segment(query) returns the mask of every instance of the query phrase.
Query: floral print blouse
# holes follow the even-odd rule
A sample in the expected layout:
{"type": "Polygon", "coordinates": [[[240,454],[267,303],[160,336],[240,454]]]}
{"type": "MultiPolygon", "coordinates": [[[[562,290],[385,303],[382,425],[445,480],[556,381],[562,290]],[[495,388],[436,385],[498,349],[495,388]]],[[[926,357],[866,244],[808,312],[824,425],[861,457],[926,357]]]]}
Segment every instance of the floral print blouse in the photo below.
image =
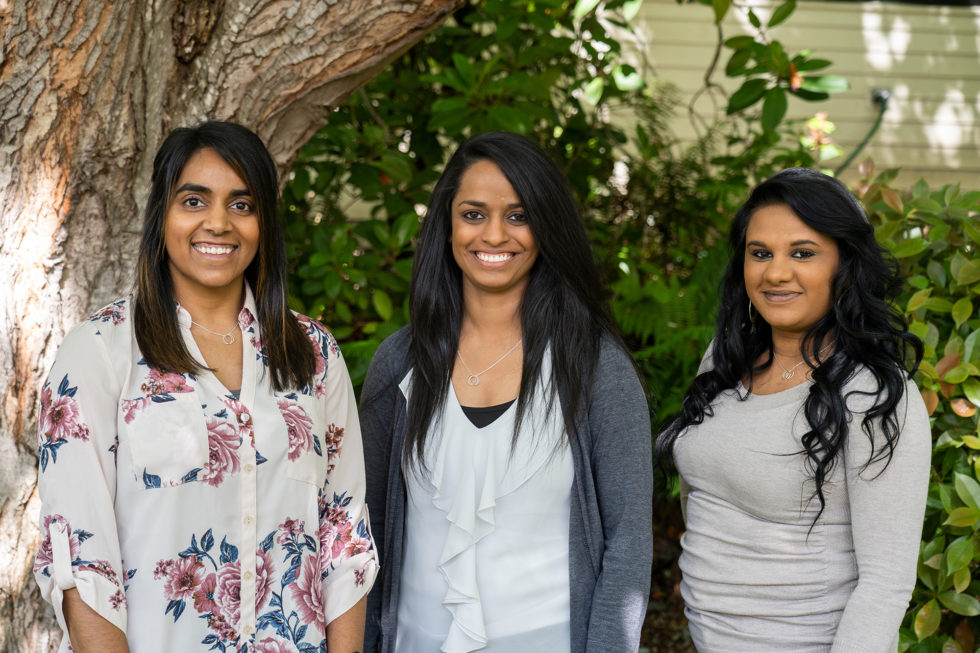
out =
{"type": "MultiPolygon", "coordinates": [[[[64,589],[75,587],[86,604],[126,633],[131,651],[205,651],[277,653],[326,651],[326,625],[353,606],[372,587],[378,566],[364,499],[364,462],[354,394],[341,353],[333,337],[313,319],[296,316],[314,346],[317,359],[316,377],[304,388],[278,393],[271,388],[252,292],[248,288],[239,320],[244,342],[242,385],[238,399],[208,371],[197,375],[160,372],[143,362],[132,327],[129,298],[108,305],[67,334],[42,391],[38,425],[42,540],[34,566],[35,577],[66,633],[60,651],[70,650],[61,604],[64,589]]],[[[178,306],[178,321],[189,352],[203,360],[190,331],[190,315],[178,306]]]]}

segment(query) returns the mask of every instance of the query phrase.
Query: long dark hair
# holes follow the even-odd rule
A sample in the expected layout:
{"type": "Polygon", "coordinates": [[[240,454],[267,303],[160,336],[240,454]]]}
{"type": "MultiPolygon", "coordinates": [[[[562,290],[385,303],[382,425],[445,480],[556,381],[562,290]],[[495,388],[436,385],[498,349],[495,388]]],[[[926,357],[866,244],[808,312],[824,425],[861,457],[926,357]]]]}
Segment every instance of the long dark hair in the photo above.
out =
{"type": "Polygon", "coordinates": [[[558,393],[566,436],[572,433],[582,407],[588,403],[590,380],[598,361],[601,338],[609,337],[626,351],[605,307],[603,291],[583,223],[563,173],[539,146],[522,136],[504,132],[489,132],[468,139],[453,154],[433,191],[415,255],[410,292],[411,341],[408,361],[413,370],[412,387],[407,408],[404,462],[423,464],[427,429],[448,391],[459,342],[463,305],[461,272],[451,250],[451,206],[465,171],[476,162],[486,160],[497,165],[509,181],[520,200],[539,253],[530,275],[520,307],[524,357],[514,434],[515,438],[540,376],[545,349],[550,344],[553,364],[547,400],[550,409],[558,393]]]}
{"type": "Polygon", "coordinates": [[[255,204],[259,222],[260,248],[244,274],[254,292],[263,345],[268,356],[272,385],[277,391],[306,385],[316,372],[312,345],[286,305],[286,263],[284,234],[278,215],[279,194],[275,164],[259,137],[243,126],[226,122],[205,122],[195,127],[174,129],[166,138],[155,156],[149,197],[145,211],[137,261],[133,314],[135,334],[141,353],[148,364],[165,371],[196,374],[202,367],[191,355],[181,337],[174,308],[175,300],[165,244],[166,213],[182,170],[196,152],[208,148],[214,150],[244,181],[255,204]]]}
{"type": "Polygon", "coordinates": [[[904,316],[888,302],[902,287],[897,264],[875,240],[874,231],[858,201],[838,180],[807,168],[791,168],[779,172],[755,188],[735,216],[730,234],[731,257],[722,281],[721,300],[711,356],[712,368],[696,377],[685,394],[680,415],[659,434],[656,449],[659,460],[672,462],[674,444],[687,428],[712,415],[711,403],[721,391],[735,387],[747,374],[751,390],[753,375],[771,366],[774,358],[771,329],[759,315],[751,321],[744,278],[745,239],[749,220],[758,208],[786,204],[804,224],[836,241],[840,265],[832,281],[833,308],[807,331],[801,344],[803,359],[814,366],[812,384],[803,410],[809,429],[800,440],[813,476],[820,505],[814,524],[825,507],[823,487],[849,437],[850,408],[843,387],[862,366],[870,372],[877,384],[871,407],[865,414],[860,426],[872,444],[868,464],[882,460],[889,463],[900,433],[897,408],[923,353],[922,342],[908,331],[904,316]],[[833,339],[834,353],[822,357],[819,349],[833,339]],[[879,424],[885,442],[875,442],[874,425],[879,424]],[[754,362],[765,356],[765,361],[757,367],[754,362]]]}

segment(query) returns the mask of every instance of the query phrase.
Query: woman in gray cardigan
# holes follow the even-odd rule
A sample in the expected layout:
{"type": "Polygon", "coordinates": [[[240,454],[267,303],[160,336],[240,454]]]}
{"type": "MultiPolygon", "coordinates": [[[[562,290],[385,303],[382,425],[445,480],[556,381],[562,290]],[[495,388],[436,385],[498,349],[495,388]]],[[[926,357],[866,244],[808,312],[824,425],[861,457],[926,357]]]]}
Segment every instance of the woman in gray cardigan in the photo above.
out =
{"type": "Polygon", "coordinates": [[[361,415],[372,529],[382,560],[382,578],[369,596],[366,650],[386,653],[496,651],[636,652],[648,600],[652,546],[651,524],[652,472],[648,407],[634,366],[603,306],[602,291],[583,225],[561,172],[540,148],[522,136],[490,132],[470,139],[455,152],[434,191],[415,257],[410,295],[411,324],[384,341],[372,362],[362,392],[361,415]]]}
{"type": "Polygon", "coordinates": [[[725,274],[714,342],[685,397],[681,415],[658,439],[658,454],[673,459],[684,485],[687,528],[682,540],[682,588],[692,639],[701,653],[761,652],[826,653],[894,653],[914,583],[927,489],[931,446],[929,418],[911,376],[922,355],[922,343],[906,329],[905,319],[890,303],[901,284],[895,264],[888,262],[860,205],[840,182],[813,170],[794,168],[778,173],[755,188],[731,226],[732,257],[725,274]]]}

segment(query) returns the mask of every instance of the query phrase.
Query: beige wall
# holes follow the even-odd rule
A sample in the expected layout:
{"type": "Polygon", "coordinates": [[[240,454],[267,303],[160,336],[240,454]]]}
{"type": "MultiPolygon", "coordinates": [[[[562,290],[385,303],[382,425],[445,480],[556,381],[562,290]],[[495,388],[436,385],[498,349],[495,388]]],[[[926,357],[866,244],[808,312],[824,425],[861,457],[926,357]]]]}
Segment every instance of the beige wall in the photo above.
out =
{"type": "MultiPolygon", "coordinates": [[[[788,118],[806,118],[821,110],[838,126],[833,139],[849,154],[873,125],[878,109],[870,101],[871,88],[884,87],[893,93],[882,126],[858,160],[871,156],[879,168],[902,167],[901,183],[911,183],[923,175],[932,185],[961,180],[966,188],[980,189],[980,7],[923,6],[888,2],[823,2],[799,0],[795,14],[771,31],[771,38],[781,41],[791,55],[803,48],[811,48],[815,56],[835,62],[828,71],[847,77],[852,88],[821,103],[808,103],[791,97],[788,118]]],[[[686,100],[700,88],[716,42],[711,8],[697,4],[678,5],[675,0],[646,0],[635,22],[648,57],[647,77],[657,76],[676,85],[686,100]]],[[[723,24],[725,37],[752,32],[744,13],[733,7],[723,24]]],[[[778,0],[744,0],[737,4],[753,7],[764,23],[778,0]]],[[[731,51],[725,48],[713,79],[731,91],[736,83],[724,75],[724,65],[731,51]]],[[[675,120],[677,133],[683,139],[693,138],[694,130],[685,112],[675,120]]],[[[706,99],[695,106],[698,114],[723,116],[723,107],[716,111],[706,99]]],[[[841,177],[846,181],[856,179],[856,162],[841,177]]],[[[826,163],[833,169],[843,162],[843,157],[826,163]]]]}

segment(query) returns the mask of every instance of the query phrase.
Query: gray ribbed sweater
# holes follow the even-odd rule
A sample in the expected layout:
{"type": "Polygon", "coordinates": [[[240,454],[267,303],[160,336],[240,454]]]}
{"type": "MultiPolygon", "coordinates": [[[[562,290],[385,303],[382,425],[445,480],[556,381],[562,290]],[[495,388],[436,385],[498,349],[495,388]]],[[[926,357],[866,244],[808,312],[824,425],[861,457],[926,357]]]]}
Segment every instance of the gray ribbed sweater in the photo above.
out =
{"type": "MultiPolygon", "coordinates": [[[[812,474],[806,470],[800,437],[807,429],[802,407],[812,381],[785,391],[738,401],[734,390],[725,391],[713,402],[714,416],[688,429],[675,443],[675,463],[690,490],[686,500],[687,530],[682,540],[682,586],[692,637],[700,652],[886,653],[896,651],[898,629],[913,589],[927,489],[931,447],[929,419],[917,388],[910,381],[897,413],[902,430],[895,453],[884,472],[879,462],[865,469],[871,446],[859,424],[869,400],[852,396],[847,403],[853,412],[845,452],[825,486],[826,508],[808,534],[820,504],[813,496],[812,474]]],[[[845,391],[875,388],[870,373],[864,371],[849,382],[845,391]]],[[[884,437],[876,433],[877,453],[884,437]]]]}

